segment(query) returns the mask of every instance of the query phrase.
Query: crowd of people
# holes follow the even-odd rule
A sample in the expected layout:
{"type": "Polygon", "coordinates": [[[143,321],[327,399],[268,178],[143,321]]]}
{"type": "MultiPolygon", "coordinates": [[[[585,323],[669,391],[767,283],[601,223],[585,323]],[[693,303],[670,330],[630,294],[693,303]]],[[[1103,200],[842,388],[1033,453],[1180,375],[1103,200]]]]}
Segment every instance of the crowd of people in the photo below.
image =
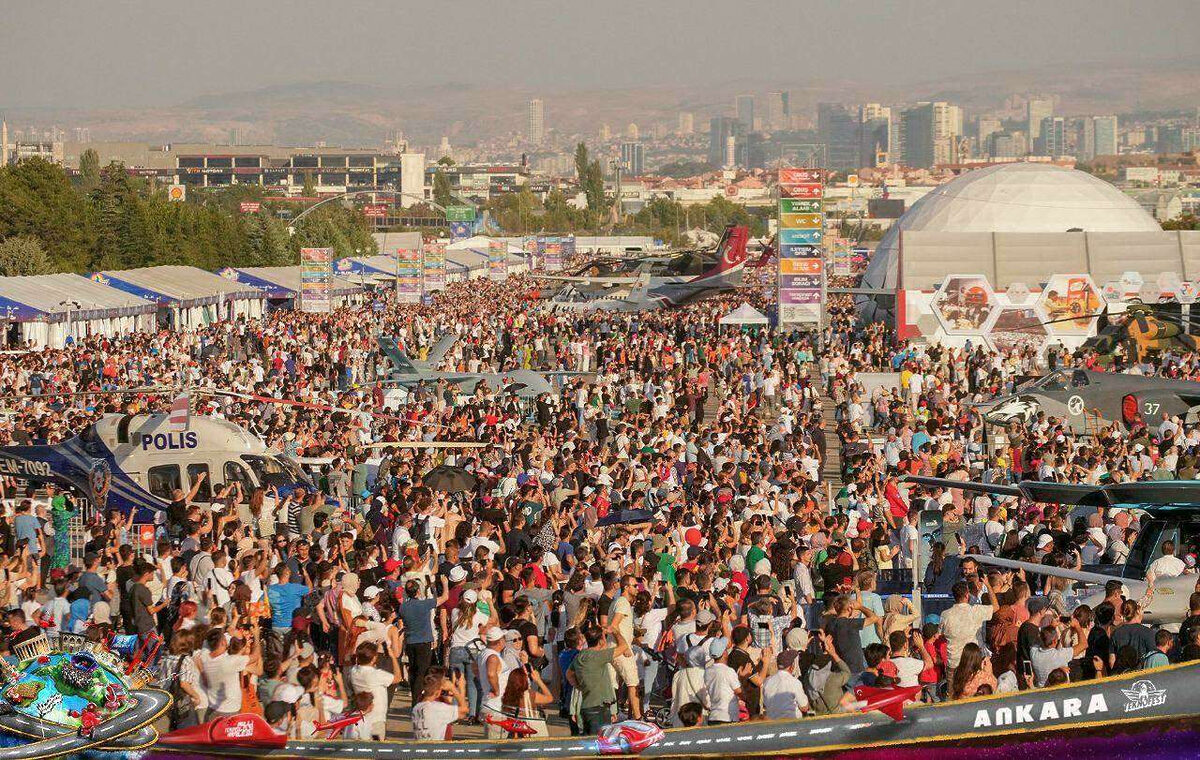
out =
{"type": "MultiPolygon", "coordinates": [[[[635,314],[556,314],[530,301],[531,279],[453,284],[426,305],[348,308],[324,316],[277,310],[259,322],[218,323],[194,332],[82,339],[63,349],[11,354],[0,361],[0,390],[10,410],[0,421],[4,444],[56,443],[77,434],[105,412],[162,411],[184,389],[196,413],[234,421],[283,454],[323,462],[314,482],[286,493],[230,483],[186,482],[159,518],[154,546],[137,541],[133,514],[89,515],[78,548],[69,544],[75,499],[4,477],[0,590],[11,635],[34,626],[99,636],[113,629],[166,639],[159,671],[174,696],[173,727],[252,710],[296,738],[335,716],[357,711],[366,717],[348,736],[398,739],[387,723],[392,706],[410,707],[413,737],[446,739],[456,724],[483,724],[491,737],[506,735],[496,719],[516,715],[544,736],[553,722],[585,735],[623,715],[688,726],[855,710],[854,686],[923,686],[925,700],[936,701],[1090,678],[1198,655],[1200,595],[1178,635],[1141,624],[1142,600],[1122,598],[1120,584],[1095,608],[1080,604],[1068,582],[981,566],[965,554],[989,554],[1060,566],[1124,561],[1138,533],[1138,516],[1125,510],[1069,510],[910,485],[904,474],[1009,482],[1026,478],[1090,483],[1196,475],[1200,431],[1174,418],[1079,438],[1044,415],[997,440],[974,406],[1052,365],[1093,364],[1096,357],[903,344],[883,325],[858,326],[851,303],[834,300],[824,332],[720,328],[717,319],[743,301],[765,307],[762,291],[749,290],[676,309],[635,314]],[[458,336],[441,368],[474,373],[526,369],[563,372],[559,390],[526,401],[504,384],[463,390],[442,381],[397,394],[385,383],[391,367],[374,342],[382,332],[413,358],[423,358],[444,333],[458,336]],[[918,514],[940,512],[940,532],[925,558],[916,555],[918,514]],[[465,470],[468,486],[432,487],[424,479],[439,464],[465,470]],[[459,449],[387,446],[410,441],[470,443],[459,449]],[[904,594],[913,572],[923,581],[925,605],[904,594]]],[[[1195,546],[1164,546],[1158,577],[1195,572],[1195,546]]],[[[1196,356],[1167,357],[1133,371],[1189,375],[1199,372],[1196,356]]]]}

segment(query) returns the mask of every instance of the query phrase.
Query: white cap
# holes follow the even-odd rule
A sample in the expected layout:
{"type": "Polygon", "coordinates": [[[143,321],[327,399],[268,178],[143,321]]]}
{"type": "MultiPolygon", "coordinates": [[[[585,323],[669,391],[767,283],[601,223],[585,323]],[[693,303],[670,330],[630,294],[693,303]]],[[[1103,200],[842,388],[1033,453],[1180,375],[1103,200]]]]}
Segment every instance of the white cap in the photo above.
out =
{"type": "Polygon", "coordinates": [[[493,627],[488,629],[485,635],[485,640],[489,643],[493,643],[501,640],[505,638],[505,630],[497,627],[493,627]]]}
{"type": "Polygon", "coordinates": [[[1053,537],[1049,534],[1042,534],[1039,538],[1037,544],[1037,548],[1043,548],[1053,543],[1053,537]]]}
{"type": "Polygon", "coordinates": [[[370,599],[383,592],[380,587],[372,585],[366,588],[363,592],[363,599],[370,599]]]}
{"type": "Polygon", "coordinates": [[[466,589],[462,595],[462,599],[469,603],[476,603],[478,600],[478,593],[473,589],[466,589]]]}
{"type": "Polygon", "coordinates": [[[449,572],[449,580],[453,583],[459,583],[466,579],[467,575],[467,571],[460,565],[455,565],[449,572]]]}

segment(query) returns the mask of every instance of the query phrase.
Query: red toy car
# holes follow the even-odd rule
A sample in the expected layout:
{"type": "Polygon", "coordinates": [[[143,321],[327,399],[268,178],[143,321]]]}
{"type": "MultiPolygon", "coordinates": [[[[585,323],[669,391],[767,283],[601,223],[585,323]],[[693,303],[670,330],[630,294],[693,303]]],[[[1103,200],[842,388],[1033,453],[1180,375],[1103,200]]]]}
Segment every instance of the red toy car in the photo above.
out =
{"type": "Polygon", "coordinates": [[[628,720],[605,726],[598,731],[597,748],[601,755],[637,754],[660,741],[664,735],[663,729],[653,724],[635,720],[628,720]]]}
{"type": "Polygon", "coordinates": [[[76,711],[72,710],[68,714],[80,720],[79,735],[83,737],[91,737],[95,729],[103,722],[103,718],[97,706],[93,703],[89,703],[82,711],[76,711]]]}

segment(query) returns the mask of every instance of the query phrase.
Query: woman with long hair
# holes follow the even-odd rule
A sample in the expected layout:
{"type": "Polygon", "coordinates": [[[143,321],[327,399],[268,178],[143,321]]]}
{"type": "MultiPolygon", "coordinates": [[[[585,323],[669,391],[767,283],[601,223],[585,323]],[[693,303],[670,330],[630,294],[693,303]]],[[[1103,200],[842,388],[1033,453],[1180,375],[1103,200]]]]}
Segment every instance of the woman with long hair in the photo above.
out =
{"type": "MultiPolygon", "coordinates": [[[[504,714],[518,717],[535,730],[529,737],[544,737],[549,736],[548,728],[541,708],[554,702],[554,698],[549,689],[542,680],[536,669],[526,666],[515,670],[510,674],[501,698],[501,709],[504,714]]],[[[493,732],[490,729],[497,728],[489,723],[489,738],[493,732]]]]}
{"type": "Polygon", "coordinates": [[[951,699],[957,699],[975,696],[982,686],[987,686],[994,692],[997,687],[997,682],[991,666],[990,657],[984,656],[982,650],[977,643],[972,642],[965,645],[958,665],[954,670],[950,695],[951,699]]]}
{"type": "MultiPolygon", "coordinates": [[[[450,619],[449,650],[448,664],[451,670],[462,674],[466,680],[466,696],[471,720],[479,718],[481,697],[478,688],[474,665],[475,658],[482,650],[481,634],[492,618],[479,611],[477,593],[470,589],[462,594],[458,606],[452,611],[450,619]]],[[[494,616],[494,605],[491,609],[494,616]]]]}

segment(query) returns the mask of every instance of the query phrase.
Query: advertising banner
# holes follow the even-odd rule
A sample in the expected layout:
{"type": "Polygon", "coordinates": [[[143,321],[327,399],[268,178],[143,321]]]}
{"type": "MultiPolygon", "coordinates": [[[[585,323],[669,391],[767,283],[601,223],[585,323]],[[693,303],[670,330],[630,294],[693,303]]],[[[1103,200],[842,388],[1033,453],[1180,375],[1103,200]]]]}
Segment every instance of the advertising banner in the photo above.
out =
{"type": "Polygon", "coordinates": [[[562,251],[562,243],[560,238],[556,237],[543,237],[538,239],[541,247],[541,256],[545,270],[549,272],[557,272],[562,271],[564,258],[562,251]]]}
{"type": "Polygon", "coordinates": [[[262,202],[252,201],[244,201],[239,204],[239,211],[244,214],[250,214],[257,213],[261,210],[262,202]]]}
{"type": "Polygon", "coordinates": [[[396,267],[396,291],[398,303],[420,303],[422,292],[423,267],[421,250],[411,249],[398,249],[396,253],[397,262],[396,267]]]}
{"type": "Polygon", "coordinates": [[[439,241],[424,243],[423,270],[423,292],[428,293],[446,288],[446,244],[439,241]]]}
{"type": "Polygon", "coordinates": [[[507,246],[505,242],[493,240],[489,242],[488,251],[489,275],[492,279],[501,280],[507,278],[507,246]]]}
{"type": "Polygon", "coordinates": [[[825,300],[825,263],[823,259],[824,231],[824,212],[822,201],[824,196],[823,173],[820,169],[779,169],[778,242],[779,246],[778,313],[780,325],[817,325],[821,323],[825,300]]]}
{"type": "Polygon", "coordinates": [[[369,218],[383,218],[387,216],[388,207],[387,204],[367,204],[362,206],[363,215],[369,218]]]}
{"type": "Polygon", "coordinates": [[[576,237],[573,235],[560,238],[562,259],[570,261],[575,256],[576,250],[576,237]]]}
{"type": "Polygon", "coordinates": [[[298,299],[300,311],[310,313],[330,313],[332,309],[332,262],[333,248],[302,248],[300,252],[301,260],[301,287],[298,299]]]}

